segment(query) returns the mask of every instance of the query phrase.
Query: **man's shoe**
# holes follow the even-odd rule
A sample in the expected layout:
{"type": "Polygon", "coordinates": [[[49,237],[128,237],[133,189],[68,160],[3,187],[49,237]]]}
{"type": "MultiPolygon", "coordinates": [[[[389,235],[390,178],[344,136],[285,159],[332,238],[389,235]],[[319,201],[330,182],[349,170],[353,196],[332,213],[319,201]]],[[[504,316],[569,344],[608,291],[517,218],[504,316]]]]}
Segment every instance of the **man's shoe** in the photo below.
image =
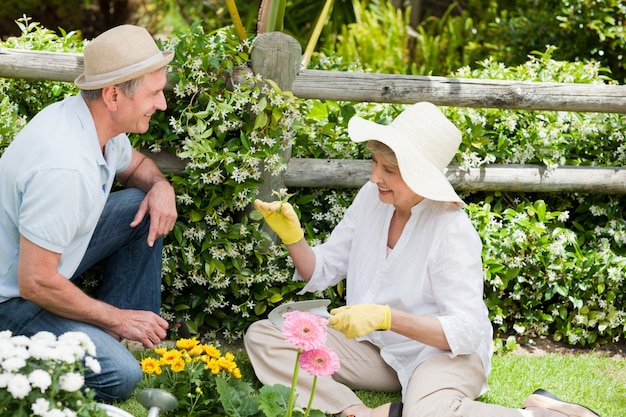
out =
{"type": "Polygon", "coordinates": [[[578,404],[566,402],[558,398],[546,390],[539,389],[527,398],[523,405],[523,408],[535,407],[547,409],[559,412],[571,417],[601,417],[596,413],[588,408],[578,404]]]}

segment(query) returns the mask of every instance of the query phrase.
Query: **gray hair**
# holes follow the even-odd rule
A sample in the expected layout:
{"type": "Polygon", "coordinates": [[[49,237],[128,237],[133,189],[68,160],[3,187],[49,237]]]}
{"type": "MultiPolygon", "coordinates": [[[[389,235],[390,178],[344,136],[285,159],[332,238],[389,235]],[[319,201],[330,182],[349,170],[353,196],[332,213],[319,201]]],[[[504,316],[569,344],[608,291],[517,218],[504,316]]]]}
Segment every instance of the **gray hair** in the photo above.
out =
{"type": "Polygon", "coordinates": [[[395,165],[398,166],[397,158],[394,152],[390,147],[379,141],[375,140],[368,140],[366,146],[368,150],[372,153],[376,153],[381,155],[390,162],[395,165]]]}
{"type": "MultiPolygon", "coordinates": [[[[143,76],[141,77],[132,79],[115,85],[117,87],[129,98],[133,98],[136,93],[140,87],[143,81],[143,76]]],[[[81,94],[86,101],[95,101],[101,98],[102,94],[102,88],[98,89],[92,90],[81,90],[81,94]]]]}

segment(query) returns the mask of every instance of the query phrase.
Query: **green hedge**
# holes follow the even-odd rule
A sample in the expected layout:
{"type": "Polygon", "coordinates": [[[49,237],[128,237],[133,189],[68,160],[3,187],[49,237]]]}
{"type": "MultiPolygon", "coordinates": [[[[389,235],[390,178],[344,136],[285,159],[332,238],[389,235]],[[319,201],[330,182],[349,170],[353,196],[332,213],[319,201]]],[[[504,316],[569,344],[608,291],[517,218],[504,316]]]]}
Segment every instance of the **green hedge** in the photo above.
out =
{"type": "MultiPolygon", "coordinates": [[[[136,145],[148,146],[155,152],[171,152],[189,160],[184,175],[171,177],[177,193],[179,220],[173,233],[167,236],[164,249],[164,281],[163,316],[170,320],[182,316],[194,331],[207,338],[223,337],[228,341],[238,340],[249,323],[265,316],[271,307],[294,298],[302,283],[291,282],[292,265],[283,247],[272,244],[261,228],[262,222],[250,209],[264,169],[276,173],[285,169],[285,162],[274,156],[281,147],[292,146],[294,157],[341,158],[365,158],[364,149],[350,142],[346,133],[347,120],[355,113],[374,120],[392,119],[403,107],[398,105],[301,100],[277,91],[257,77],[249,76],[233,90],[227,75],[248,61],[248,45],[241,45],[228,27],[206,35],[199,24],[164,41],[164,47],[176,51],[173,76],[176,88],[168,94],[169,109],[154,116],[149,133],[132,137],[136,145]]],[[[547,334],[575,345],[612,344],[625,335],[624,288],[626,225],[622,213],[625,196],[575,193],[523,194],[493,192],[465,194],[467,211],[484,241],[485,297],[498,336],[514,334],[523,339],[547,334]]],[[[612,114],[521,111],[490,109],[446,108],[446,113],[465,134],[456,162],[462,167],[477,167],[487,163],[542,163],[549,168],[564,165],[626,166],[623,132],[625,116],[612,114]]],[[[455,76],[481,78],[594,83],[610,82],[598,64],[553,61],[550,47],[521,66],[508,68],[492,60],[483,61],[478,70],[461,69],[455,76]]],[[[0,151],[39,108],[76,91],[71,84],[0,79],[0,151]]],[[[290,191],[311,243],[322,242],[351,202],[356,190],[299,189],[290,191]]],[[[58,37],[36,24],[27,24],[21,37],[7,40],[4,47],[81,51],[81,43],[73,33],[58,37]]],[[[333,58],[315,63],[319,69],[354,69],[333,58]]],[[[342,304],[343,285],[314,296],[330,297],[335,304],[342,304]]],[[[277,190],[277,198],[284,198],[288,190],[277,190]]]]}

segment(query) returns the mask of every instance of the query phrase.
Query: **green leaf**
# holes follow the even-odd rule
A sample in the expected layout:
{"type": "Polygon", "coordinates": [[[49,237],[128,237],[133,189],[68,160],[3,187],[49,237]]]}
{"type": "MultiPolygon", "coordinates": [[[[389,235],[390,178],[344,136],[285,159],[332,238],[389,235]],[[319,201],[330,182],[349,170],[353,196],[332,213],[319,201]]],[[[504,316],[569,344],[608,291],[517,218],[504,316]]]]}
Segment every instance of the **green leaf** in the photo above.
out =
{"type": "Polygon", "coordinates": [[[289,397],[291,391],[289,387],[279,384],[271,386],[264,386],[260,389],[258,399],[258,408],[264,413],[266,417],[273,417],[285,415],[289,401],[289,397]]]}
{"type": "Polygon", "coordinates": [[[259,130],[266,127],[268,125],[269,121],[268,115],[263,111],[257,115],[257,116],[255,120],[254,127],[255,130],[259,130]]]}
{"type": "Polygon", "coordinates": [[[239,379],[231,378],[227,380],[222,377],[216,377],[216,388],[218,392],[221,403],[227,416],[236,417],[248,417],[253,416],[257,413],[259,409],[256,398],[252,395],[254,391],[252,387],[247,383],[239,379]]]}

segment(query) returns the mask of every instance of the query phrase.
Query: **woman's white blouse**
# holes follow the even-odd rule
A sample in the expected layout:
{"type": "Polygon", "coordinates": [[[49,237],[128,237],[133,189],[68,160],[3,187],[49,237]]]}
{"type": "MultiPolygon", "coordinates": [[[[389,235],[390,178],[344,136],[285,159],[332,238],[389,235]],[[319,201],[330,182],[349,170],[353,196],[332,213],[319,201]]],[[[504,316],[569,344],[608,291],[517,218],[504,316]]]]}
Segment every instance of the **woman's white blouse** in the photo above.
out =
{"type": "MultiPolygon", "coordinates": [[[[480,238],[464,211],[453,203],[424,200],[412,208],[412,214],[393,250],[388,255],[387,237],[394,206],[380,202],[377,186],[368,182],[360,191],[342,219],[325,243],[313,248],[316,256],[316,263],[313,275],[301,292],[322,291],[346,278],[346,300],[348,305],[364,303],[388,304],[395,308],[419,315],[434,316],[439,319],[452,351],[442,351],[390,331],[376,331],[361,338],[378,346],[385,361],[396,370],[404,391],[415,368],[426,359],[443,354],[451,356],[476,353],[481,357],[486,377],[489,373],[492,350],[492,328],[483,299],[483,273],[480,238]]],[[[302,279],[296,271],[293,279],[302,279]]]]}

